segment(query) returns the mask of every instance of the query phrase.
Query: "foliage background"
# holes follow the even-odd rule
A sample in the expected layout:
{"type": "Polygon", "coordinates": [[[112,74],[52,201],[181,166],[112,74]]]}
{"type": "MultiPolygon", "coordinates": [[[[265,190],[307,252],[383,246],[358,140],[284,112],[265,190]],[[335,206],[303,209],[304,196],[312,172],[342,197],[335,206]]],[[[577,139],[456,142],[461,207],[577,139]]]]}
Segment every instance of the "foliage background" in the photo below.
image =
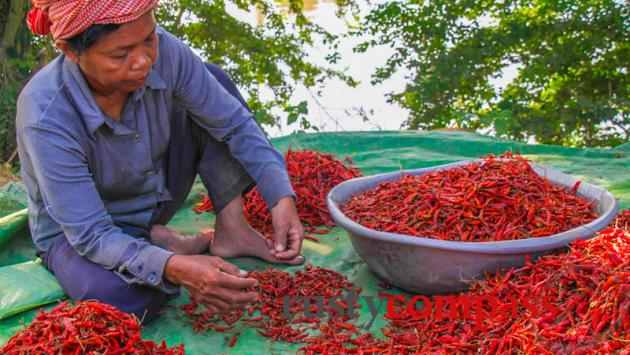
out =
{"type": "MultiPolygon", "coordinates": [[[[366,17],[358,18],[358,0],[339,0],[339,17],[354,15],[354,20],[345,35],[369,38],[355,49],[359,54],[382,45],[394,48],[394,53],[383,67],[376,69],[371,82],[377,86],[402,69],[409,74],[404,91],[388,93],[390,102],[400,104],[411,112],[405,129],[463,128],[517,140],[571,146],[614,146],[628,141],[630,135],[628,66],[630,59],[629,8],[625,0],[484,0],[386,1],[376,5],[360,2],[361,6],[372,6],[366,17]],[[518,76],[504,88],[492,84],[509,66],[518,68],[518,76]]],[[[199,0],[162,0],[157,16],[160,24],[190,44],[204,59],[221,65],[245,93],[256,118],[263,126],[299,122],[298,131],[317,131],[308,118],[309,109],[305,101],[297,102],[293,94],[297,86],[304,85],[318,94],[327,80],[338,78],[352,88],[358,83],[342,71],[332,69],[339,62],[338,37],[304,17],[302,1],[292,0],[282,2],[289,12],[270,0],[203,1],[199,0]],[[260,26],[253,26],[229,15],[226,4],[246,10],[256,9],[264,20],[260,26]],[[327,63],[318,65],[308,60],[308,48],[324,53],[327,63]]],[[[32,36],[24,24],[24,16],[31,5],[29,0],[0,0],[0,159],[5,162],[12,159],[15,148],[15,101],[19,91],[32,73],[57,54],[49,38],[32,36]]]]}
{"type": "Polygon", "coordinates": [[[375,7],[367,17],[362,28],[354,32],[372,38],[358,46],[358,52],[380,45],[393,46],[395,52],[373,77],[373,83],[381,83],[402,67],[412,73],[404,91],[390,94],[390,100],[408,108],[411,114],[407,124],[410,129],[430,129],[452,126],[476,130],[484,128],[496,135],[521,141],[534,140],[538,142],[571,146],[614,146],[628,141],[630,134],[629,93],[630,83],[628,72],[630,60],[630,7],[625,0],[449,0],[413,1],[389,1],[375,7]],[[491,83],[511,64],[519,68],[517,77],[503,89],[491,83]]]}

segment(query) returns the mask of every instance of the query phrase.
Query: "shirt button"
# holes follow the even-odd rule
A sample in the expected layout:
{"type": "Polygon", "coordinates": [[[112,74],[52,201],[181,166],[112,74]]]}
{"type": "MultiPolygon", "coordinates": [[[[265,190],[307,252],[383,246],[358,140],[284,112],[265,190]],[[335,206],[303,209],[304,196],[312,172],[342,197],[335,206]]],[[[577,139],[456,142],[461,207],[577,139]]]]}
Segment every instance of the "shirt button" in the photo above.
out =
{"type": "Polygon", "coordinates": [[[148,276],[147,279],[149,282],[150,283],[155,283],[157,279],[155,273],[151,272],[148,276]]]}

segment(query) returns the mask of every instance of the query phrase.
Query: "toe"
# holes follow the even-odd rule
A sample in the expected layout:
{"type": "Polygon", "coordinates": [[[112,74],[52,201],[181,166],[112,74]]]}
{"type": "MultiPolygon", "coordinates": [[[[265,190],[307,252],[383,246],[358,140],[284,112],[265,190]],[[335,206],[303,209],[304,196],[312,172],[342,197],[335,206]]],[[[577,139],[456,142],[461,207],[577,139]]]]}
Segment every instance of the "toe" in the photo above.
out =
{"type": "Polygon", "coordinates": [[[302,254],[299,255],[293,259],[286,262],[290,265],[300,265],[304,263],[305,262],[305,258],[302,254]]]}
{"type": "Polygon", "coordinates": [[[298,265],[300,265],[304,263],[305,259],[305,257],[301,254],[292,259],[288,260],[284,260],[275,258],[275,257],[270,254],[267,254],[262,257],[266,261],[279,264],[298,265]]]}

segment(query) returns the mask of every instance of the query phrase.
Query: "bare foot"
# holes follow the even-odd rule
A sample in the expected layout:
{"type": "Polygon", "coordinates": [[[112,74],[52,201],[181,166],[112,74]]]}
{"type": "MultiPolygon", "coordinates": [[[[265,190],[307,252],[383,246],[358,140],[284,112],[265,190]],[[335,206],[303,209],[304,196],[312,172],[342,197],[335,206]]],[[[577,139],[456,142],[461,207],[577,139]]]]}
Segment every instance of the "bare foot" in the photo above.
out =
{"type": "Polygon", "coordinates": [[[210,247],[210,254],[224,258],[243,256],[249,256],[256,257],[274,263],[286,263],[292,265],[298,265],[303,263],[305,259],[301,254],[291,260],[280,260],[271,255],[269,247],[264,237],[248,225],[244,227],[228,230],[222,227],[217,223],[215,231],[215,236],[210,247]]]}
{"type": "Polygon", "coordinates": [[[305,259],[303,255],[299,255],[295,258],[290,260],[280,260],[271,255],[270,247],[265,238],[248,224],[242,211],[242,205],[239,214],[239,210],[235,209],[230,212],[227,208],[232,208],[233,200],[217,217],[215,227],[215,234],[210,247],[210,254],[225,258],[244,256],[256,257],[274,263],[284,263],[292,265],[298,265],[303,263],[305,259]]]}
{"type": "Polygon", "coordinates": [[[158,244],[162,246],[166,249],[180,255],[196,255],[204,253],[208,248],[214,234],[214,230],[208,230],[189,236],[182,235],[162,225],[154,225],[151,230],[151,240],[154,244],[158,244]]]}

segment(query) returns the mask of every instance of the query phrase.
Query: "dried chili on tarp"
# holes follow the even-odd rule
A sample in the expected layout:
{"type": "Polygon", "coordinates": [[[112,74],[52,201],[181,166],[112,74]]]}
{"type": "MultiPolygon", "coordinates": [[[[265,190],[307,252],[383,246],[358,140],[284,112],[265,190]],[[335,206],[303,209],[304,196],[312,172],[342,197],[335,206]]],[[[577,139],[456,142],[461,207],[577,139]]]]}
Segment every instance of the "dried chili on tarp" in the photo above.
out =
{"type": "MultiPolygon", "coordinates": [[[[302,151],[294,151],[289,149],[285,156],[288,174],[294,191],[297,196],[297,210],[301,221],[307,231],[316,231],[318,226],[324,225],[328,227],[334,226],[326,205],[326,196],[333,187],[342,182],[362,175],[357,168],[345,165],[343,161],[338,159],[333,155],[306,150],[302,151]]],[[[263,234],[268,236],[273,233],[271,215],[258,190],[255,188],[244,197],[244,212],[251,226],[263,234]]],[[[213,211],[212,203],[207,195],[203,195],[201,201],[192,209],[198,212],[213,211]]]]}
{"type": "MultiPolygon", "coordinates": [[[[384,338],[380,339],[367,332],[360,332],[358,326],[344,318],[328,318],[322,321],[299,316],[288,319],[282,317],[282,297],[286,295],[322,295],[337,295],[354,287],[343,276],[323,268],[307,265],[306,272],[300,272],[293,276],[285,272],[272,269],[251,275],[259,280],[261,299],[260,303],[246,310],[224,315],[195,312],[197,305],[190,304],[184,307],[197,330],[211,329],[240,321],[259,329],[259,334],[268,338],[306,344],[299,351],[306,354],[378,354],[447,353],[470,354],[486,353],[499,354],[527,353],[536,354],[561,354],[630,353],[630,232],[610,227],[591,240],[574,242],[569,250],[541,257],[535,263],[529,262],[524,267],[510,270],[502,274],[486,275],[485,280],[475,282],[470,290],[462,295],[472,297],[493,297],[501,301],[528,298],[535,301],[545,299],[553,305],[556,312],[547,312],[545,306],[537,310],[518,308],[516,314],[503,312],[480,321],[474,317],[443,317],[434,312],[421,319],[415,319],[408,315],[390,321],[382,331],[384,338]],[[262,315],[253,315],[258,310],[262,315]]],[[[296,315],[305,312],[300,304],[290,304],[296,315]]],[[[229,345],[236,343],[232,335],[229,345]]]]}
{"type": "Polygon", "coordinates": [[[476,162],[418,176],[404,176],[398,181],[382,183],[376,188],[354,196],[341,208],[345,214],[362,225],[375,230],[443,240],[480,242],[550,236],[580,226],[593,220],[597,217],[592,208],[592,203],[575,195],[579,182],[570,190],[552,184],[533,170],[528,160],[520,156],[507,153],[498,157],[489,154],[482,162],[476,162]]]}
{"type": "Polygon", "coordinates": [[[164,341],[159,346],[153,341],[148,341],[141,338],[141,328],[138,319],[130,314],[122,312],[109,305],[97,302],[79,302],[74,307],[66,302],[62,303],[49,312],[41,312],[28,327],[12,336],[4,347],[0,350],[1,354],[97,354],[160,354],[171,355],[184,354],[184,344],[168,348],[164,341]]]}
{"type": "MultiPolygon", "coordinates": [[[[322,303],[321,313],[328,315],[332,312],[333,316],[328,322],[345,333],[350,331],[346,322],[350,318],[348,314],[342,313],[338,309],[349,309],[346,300],[347,291],[354,289],[357,295],[361,291],[354,288],[354,284],[335,271],[320,267],[314,267],[310,264],[305,266],[305,271],[297,271],[293,274],[276,269],[271,268],[262,272],[252,271],[249,276],[258,280],[259,301],[245,310],[237,310],[226,313],[213,313],[209,311],[200,311],[194,302],[180,307],[191,321],[194,332],[207,331],[230,331],[226,325],[231,325],[240,320],[247,327],[257,328],[260,335],[271,339],[297,343],[308,342],[310,338],[307,330],[318,329],[327,326],[327,321],[312,315],[317,313],[317,301],[316,296],[320,296],[322,303]],[[287,318],[282,308],[286,306],[292,317],[287,318]],[[327,302],[331,299],[337,302],[332,309],[327,302]],[[312,313],[305,313],[305,304],[309,306],[307,311],[312,313]],[[306,303],[298,297],[306,297],[306,303]],[[255,311],[260,315],[254,316],[255,311]]],[[[232,346],[238,341],[236,336],[231,336],[228,346],[232,346]]],[[[355,308],[360,305],[352,304],[355,308]]]]}
{"type": "Polygon", "coordinates": [[[475,319],[438,319],[435,314],[419,320],[410,318],[392,319],[384,333],[404,353],[427,353],[440,352],[477,353],[584,354],[630,352],[630,232],[611,228],[603,231],[593,240],[573,242],[570,251],[542,257],[535,262],[503,274],[487,275],[485,280],[474,284],[466,296],[491,296],[499,300],[522,300],[526,298],[538,302],[546,298],[557,311],[555,315],[544,308],[521,309],[517,317],[507,317],[502,313],[477,324],[475,319]]]}

